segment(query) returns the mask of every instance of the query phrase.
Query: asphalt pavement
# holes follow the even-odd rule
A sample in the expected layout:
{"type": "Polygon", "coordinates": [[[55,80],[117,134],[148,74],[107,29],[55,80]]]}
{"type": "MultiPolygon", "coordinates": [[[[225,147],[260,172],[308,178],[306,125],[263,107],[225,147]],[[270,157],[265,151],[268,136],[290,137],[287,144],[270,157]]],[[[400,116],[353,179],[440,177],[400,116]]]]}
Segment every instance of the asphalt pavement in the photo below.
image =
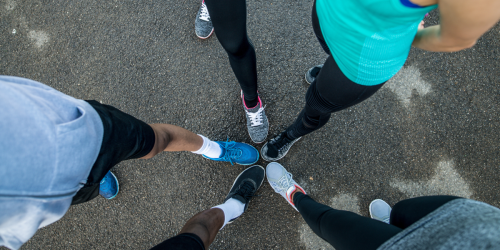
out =
{"type": "MultiPolygon", "coordinates": [[[[500,208],[500,117],[500,25],[496,24],[472,49],[454,53],[432,53],[413,48],[403,69],[369,100],[333,115],[328,124],[320,130],[300,139],[281,162],[312,197],[322,203],[368,216],[369,201],[380,197],[392,205],[400,200],[423,195],[452,194],[479,200],[500,208]]],[[[239,94],[240,90],[225,53],[215,36],[202,41],[194,35],[194,20],[200,4],[199,0],[173,0],[151,1],[113,0],[105,1],[85,0],[0,0],[0,74],[26,77],[46,84],[77,98],[96,100],[116,107],[148,123],[167,123],[177,125],[216,140],[232,140],[249,143],[260,149],[263,144],[253,145],[246,131],[245,118],[239,94]]],[[[227,163],[213,162],[188,152],[161,154],[150,160],[132,160],[120,163],[113,170],[120,182],[120,194],[112,201],[99,197],[87,203],[71,207],[61,220],[40,230],[22,249],[147,249],[177,234],[186,221],[196,213],[222,203],[236,176],[246,167],[227,163]]],[[[248,0],[248,30],[257,52],[260,93],[270,122],[270,139],[291,124],[304,105],[304,96],[308,86],[303,79],[304,73],[312,66],[323,62],[327,56],[321,49],[313,33],[310,20],[312,1],[248,0]]],[[[220,231],[211,249],[328,249],[327,245],[310,231],[299,214],[265,182],[243,216],[220,231]]],[[[426,25],[437,24],[438,14],[435,10],[426,20],[426,25]]],[[[258,164],[266,166],[267,162],[260,160],[258,164]]]]}

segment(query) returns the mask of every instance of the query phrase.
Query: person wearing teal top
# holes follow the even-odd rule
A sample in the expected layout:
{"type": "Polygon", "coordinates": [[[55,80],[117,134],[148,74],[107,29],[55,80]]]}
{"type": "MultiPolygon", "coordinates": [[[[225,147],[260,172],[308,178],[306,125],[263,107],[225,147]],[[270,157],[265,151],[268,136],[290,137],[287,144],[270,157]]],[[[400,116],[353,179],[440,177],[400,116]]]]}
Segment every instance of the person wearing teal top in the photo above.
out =
{"type": "Polygon", "coordinates": [[[275,161],[284,157],[292,145],[303,136],[320,128],[326,124],[332,113],[348,108],[365,100],[371,96],[402,68],[407,58],[412,45],[424,50],[440,52],[452,52],[472,47],[480,36],[490,29],[500,18],[500,1],[495,0],[351,0],[315,0],[312,12],[312,26],[321,46],[329,56],[324,64],[313,67],[305,74],[306,81],[311,84],[306,94],[306,105],[293,124],[262,147],[261,154],[266,161],[275,161]],[[428,12],[438,7],[440,14],[440,25],[424,28],[422,20],[428,12]]]}
{"type": "Polygon", "coordinates": [[[316,8],[321,30],[330,51],[338,66],[348,79],[358,84],[371,86],[380,84],[388,80],[397,73],[404,64],[409,53],[411,45],[419,25],[426,13],[436,8],[437,4],[426,7],[409,7],[404,5],[401,0],[361,0],[343,1],[317,0],[316,8]],[[337,34],[346,34],[341,36],[337,34]]]}

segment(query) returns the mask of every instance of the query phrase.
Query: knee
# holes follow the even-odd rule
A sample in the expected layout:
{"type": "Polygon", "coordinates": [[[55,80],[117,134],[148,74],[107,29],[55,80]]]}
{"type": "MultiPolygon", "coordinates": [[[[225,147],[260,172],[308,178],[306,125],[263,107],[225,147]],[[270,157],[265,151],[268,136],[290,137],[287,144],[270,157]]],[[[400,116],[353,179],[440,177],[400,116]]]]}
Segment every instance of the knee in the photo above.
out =
{"type": "Polygon", "coordinates": [[[185,225],[182,229],[180,233],[193,233],[197,235],[201,238],[205,238],[204,242],[208,242],[208,240],[213,233],[218,231],[222,226],[224,222],[224,214],[222,210],[218,209],[211,208],[200,212],[187,221],[185,225]]]}
{"type": "Polygon", "coordinates": [[[242,57],[247,54],[248,50],[251,48],[249,43],[248,42],[243,40],[244,41],[238,42],[234,42],[222,44],[227,53],[231,56],[239,58],[242,57]]]}
{"type": "Polygon", "coordinates": [[[170,135],[166,129],[162,129],[161,124],[150,124],[150,125],[154,132],[155,136],[155,142],[153,148],[150,153],[140,159],[149,159],[153,157],[157,154],[163,151],[169,144],[171,139],[170,135]]]}
{"type": "Polygon", "coordinates": [[[329,120],[331,116],[330,112],[325,114],[322,114],[318,116],[309,116],[306,114],[303,119],[303,123],[306,128],[313,129],[318,129],[325,125],[329,120]]]}
{"type": "Polygon", "coordinates": [[[200,219],[198,222],[208,228],[211,227],[209,226],[215,224],[218,222],[224,222],[224,213],[218,210],[219,209],[210,208],[212,209],[207,209],[199,213],[200,215],[200,219]]]}

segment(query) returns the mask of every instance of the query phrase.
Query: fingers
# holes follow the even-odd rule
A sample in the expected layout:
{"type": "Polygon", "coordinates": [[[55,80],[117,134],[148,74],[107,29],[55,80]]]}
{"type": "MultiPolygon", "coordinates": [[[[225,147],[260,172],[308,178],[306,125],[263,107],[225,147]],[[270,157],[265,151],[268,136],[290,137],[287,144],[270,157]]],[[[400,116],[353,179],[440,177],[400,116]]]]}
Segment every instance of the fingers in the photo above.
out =
{"type": "Polygon", "coordinates": [[[424,26],[425,22],[422,20],[419,25],[418,27],[418,31],[419,30],[426,28],[424,26]]]}

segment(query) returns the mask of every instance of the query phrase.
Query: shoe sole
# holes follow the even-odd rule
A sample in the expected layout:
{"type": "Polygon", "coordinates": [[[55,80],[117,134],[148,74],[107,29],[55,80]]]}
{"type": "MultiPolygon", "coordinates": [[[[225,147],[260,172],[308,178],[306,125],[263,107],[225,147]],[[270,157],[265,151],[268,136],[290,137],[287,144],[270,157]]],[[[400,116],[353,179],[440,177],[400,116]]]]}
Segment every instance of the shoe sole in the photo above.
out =
{"type": "MultiPolygon", "coordinates": [[[[262,185],[264,181],[264,179],[268,178],[267,177],[265,168],[259,165],[255,165],[253,166],[260,167],[263,171],[264,169],[264,175],[266,178],[263,178],[256,191],[257,192],[260,188],[262,185]]],[[[232,185],[229,191],[230,192],[234,186],[236,182],[242,174],[246,172],[247,170],[251,168],[252,167],[249,167],[238,175],[235,179],[235,180],[232,185]]],[[[242,215],[240,215],[233,220],[228,222],[227,224],[231,224],[233,222],[238,218],[241,216],[242,215]]],[[[248,207],[251,200],[250,200],[247,205],[247,207],[248,207]]],[[[244,210],[243,214],[245,212],[244,210]]]]}
{"type": "Polygon", "coordinates": [[[116,197],[119,192],[119,184],[118,180],[115,175],[111,172],[110,172],[112,176],[116,179],[117,185],[117,191],[115,195],[109,198],[105,198],[109,200],[110,200],[116,197]]]}
{"type": "Polygon", "coordinates": [[[305,73],[304,78],[305,82],[309,84],[309,85],[313,83],[311,81],[310,83],[307,79],[307,75],[309,72],[309,70],[305,73]]]}
{"type": "Polygon", "coordinates": [[[200,36],[197,34],[196,35],[198,38],[203,39],[203,40],[208,38],[213,34],[214,30],[212,27],[212,30],[210,34],[208,36],[204,37],[200,36]]]}
{"type": "MultiPolygon", "coordinates": [[[[257,160],[252,163],[244,164],[239,163],[235,162],[232,162],[238,165],[246,166],[254,164],[258,161],[260,156],[260,152],[256,149],[257,153],[257,160]]],[[[204,157],[206,159],[214,161],[215,160],[205,157],[207,156],[202,155],[202,157],[204,157]]],[[[243,144],[253,147],[254,146],[252,146],[248,144],[240,142],[243,144]]],[[[224,161],[219,161],[222,162],[226,162],[224,161]]]]}
{"type": "Polygon", "coordinates": [[[290,150],[294,143],[295,143],[302,138],[300,137],[296,139],[290,144],[292,144],[284,153],[281,157],[275,158],[267,158],[263,152],[262,151],[264,148],[269,142],[265,143],[261,149],[261,152],[260,152],[263,159],[269,162],[271,162],[279,160],[286,156],[289,150],[290,150]]]}

